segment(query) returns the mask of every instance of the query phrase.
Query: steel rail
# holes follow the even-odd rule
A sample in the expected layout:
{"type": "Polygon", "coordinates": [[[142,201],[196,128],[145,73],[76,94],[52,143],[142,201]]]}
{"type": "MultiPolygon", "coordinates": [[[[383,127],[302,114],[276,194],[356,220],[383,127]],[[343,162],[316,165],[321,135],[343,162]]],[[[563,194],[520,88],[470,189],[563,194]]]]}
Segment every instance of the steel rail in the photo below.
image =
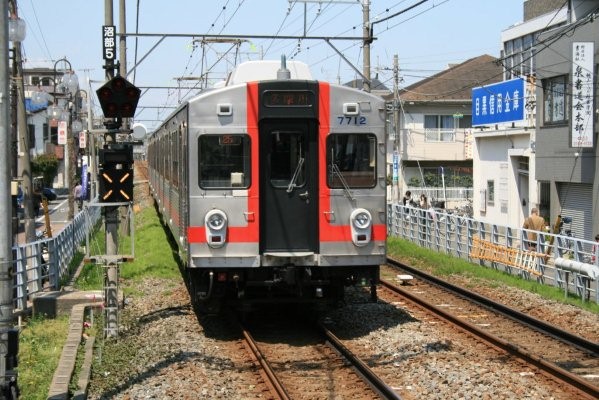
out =
{"type": "Polygon", "coordinates": [[[489,308],[519,322],[527,325],[536,330],[554,337],[578,348],[599,355],[599,343],[591,341],[555,326],[490,299],[479,294],[450,283],[393,259],[387,257],[387,264],[394,266],[438,286],[470,299],[485,307],[489,308]]]}
{"type": "Polygon", "coordinates": [[[290,400],[291,398],[278,378],[276,374],[272,368],[259,349],[255,341],[252,336],[249,332],[245,327],[241,327],[242,333],[244,337],[245,341],[248,345],[265,373],[266,374],[271,386],[275,391],[281,400],[290,400]]]}
{"type": "Polygon", "coordinates": [[[396,399],[400,400],[401,398],[395,391],[382,380],[361,360],[357,357],[345,346],[341,342],[330,330],[320,323],[319,326],[328,341],[334,348],[338,352],[352,364],[358,372],[372,388],[372,389],[385,399],[396,399]]]}
{"type": "MultiPolygon", "coordinates": [[[[402,296],[416,304],[436,314],[440,317],[470,333],[484,340],[488,343],[504,351],[509,354],[517,357],[529,364],[534,366],[574,388],[594,398],[599,398],[599,387],[598,387],[563,369],[552,363],[548,362],[541,358],[528,352],[523,349],[492,334],[433,305],[403,289],[381,279],[380,284],[385,288],[402,296]]],[[[397,262],[388,260],[388,263],[397,265],[397,262]]]]}

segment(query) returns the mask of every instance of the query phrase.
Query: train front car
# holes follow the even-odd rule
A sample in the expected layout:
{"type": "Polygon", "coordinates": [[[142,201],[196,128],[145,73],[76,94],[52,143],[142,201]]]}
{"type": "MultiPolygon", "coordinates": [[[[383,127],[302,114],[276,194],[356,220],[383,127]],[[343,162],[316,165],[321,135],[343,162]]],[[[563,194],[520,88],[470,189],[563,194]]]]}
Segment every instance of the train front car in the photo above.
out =
{"type": "Polygon", "coordinates": [[[312,80],[307,67],[295,61],[288,66],[270,62],[251,62],[240,65],[225,86],[189,102],[189,189],[188,266],[196,302],[213,311],[225,300],[246,306],[259,302],[312,302],[335,303],[342,299],[345,286],[355,284],[369,285],[373,292],[386,251],[386,195],[385,106],[382,99],[362,91],[312,80]]]}

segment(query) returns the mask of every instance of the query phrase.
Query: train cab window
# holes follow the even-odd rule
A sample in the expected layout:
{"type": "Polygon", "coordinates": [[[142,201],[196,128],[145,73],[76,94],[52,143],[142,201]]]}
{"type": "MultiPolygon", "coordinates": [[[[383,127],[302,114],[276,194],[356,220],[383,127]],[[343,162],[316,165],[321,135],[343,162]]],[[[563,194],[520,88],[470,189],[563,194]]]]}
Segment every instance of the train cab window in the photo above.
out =
{"type": "Polygon", "coordinates": [[[363,188],[374,187],[376,184],[376,137],[371,134],[330,134],[327,139],[327,183],[330,188],[342,188],[346,185],[353,188],[363,188]]]}
{"type": "Polygon", "coordinates": [[[225,135],[214,135],[208,134],[199,136],[199,184],[201,188],[206,189],[229,188],[248,188],[250,184],[250,140],[248,135],[235,134],[225,135]]]}
{"type": "Polygon", "coordinates": [[[288,131],[272,131],[270,138],[269,160],[270,162],[270,181],[273,186],[279,188],[287,188],[300,187],[304,186],[306,177],[305,150],[304,136],[302,132],[288,131]]]}

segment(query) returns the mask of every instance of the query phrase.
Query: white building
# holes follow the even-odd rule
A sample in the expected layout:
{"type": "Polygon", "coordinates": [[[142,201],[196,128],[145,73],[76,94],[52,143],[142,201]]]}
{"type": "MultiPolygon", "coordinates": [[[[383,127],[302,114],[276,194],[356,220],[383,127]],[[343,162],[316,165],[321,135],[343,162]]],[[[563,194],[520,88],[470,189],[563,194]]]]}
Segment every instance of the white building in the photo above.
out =
{"type": "Polygon", "coordinates": [[[536,138],[538,134],[536,92],[538,84],[535,72],[535,53],[537,49],[539,33],[568,23],[569,16],[567,2],[551,0],[523,0],[524,21],[510,27],[501,33],[502,52],[501,60],[504,70],[504,80],[509,80],[520,77],[524,80],[525,93],[521,98],[524,106],[523,118],[519,120],[478,125],[474,123],[473,186],[475,195],[474,208],[474,217],[486,222],[514,226],[520,226],[533,207],[537,207],[550,224],[549,189],[545,183],[539,183],[537,179],[536,162],[537,153],[536,138]]]}

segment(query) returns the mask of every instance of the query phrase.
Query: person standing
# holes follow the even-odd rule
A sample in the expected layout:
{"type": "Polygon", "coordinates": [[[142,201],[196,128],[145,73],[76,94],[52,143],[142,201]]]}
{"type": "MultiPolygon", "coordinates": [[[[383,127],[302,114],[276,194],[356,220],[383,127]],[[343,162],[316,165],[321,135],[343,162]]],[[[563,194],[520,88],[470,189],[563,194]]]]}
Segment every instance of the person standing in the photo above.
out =
{"type": "Polygon", "coordinates": [[[82,186],[80,182],[77,182],[77,184],[74,189],[74,198],[78,206],[78,210],[81,210],[82,208],[82,200],[83,202],[82,195],[82,186]]]}
{"type": "Polygon", "coordinates": [[[532,231],[527,233],[528,243],[528,249],[532,251],[536,250],[537,240],[537,232],[543,231],[545,224],[545,219],[538,215],[538,210],[536,207],[531,209],[529,217],[524,220],[523,228],[532,231]]]}
{"type": "Polygon", "coordinates": [[[415,203],[411,195],[411,191],[407,190],[402,200],[404,206],[415,206],[415,203]]]}

